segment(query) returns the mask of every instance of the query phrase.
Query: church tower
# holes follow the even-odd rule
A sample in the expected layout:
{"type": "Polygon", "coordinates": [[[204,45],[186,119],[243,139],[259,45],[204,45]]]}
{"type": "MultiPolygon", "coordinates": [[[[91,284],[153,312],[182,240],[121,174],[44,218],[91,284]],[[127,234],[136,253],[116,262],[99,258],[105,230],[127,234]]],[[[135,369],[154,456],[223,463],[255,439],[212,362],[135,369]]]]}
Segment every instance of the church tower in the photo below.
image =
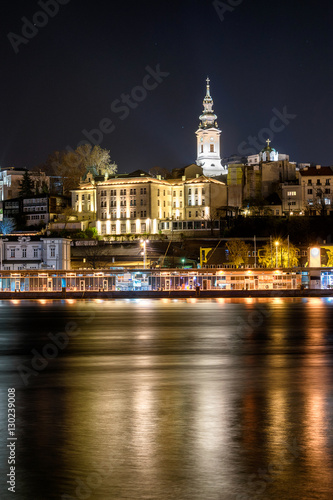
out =
{"type": "Polygon", "coordinates": [[[220,136],[221,132],[218,128],[217,117],[214,113],[213,108],[213,100],[210,94],[210,81],[207,76],[206,83],[206,95],[203,101],[203,111],[199,118],[200,120],[199,127],[196,132],[197,140],[197,158],[196,163],[203,168],[203,174],[209,177],[217,176],[226,172],[221,163],[220,150],[220,136]]]}

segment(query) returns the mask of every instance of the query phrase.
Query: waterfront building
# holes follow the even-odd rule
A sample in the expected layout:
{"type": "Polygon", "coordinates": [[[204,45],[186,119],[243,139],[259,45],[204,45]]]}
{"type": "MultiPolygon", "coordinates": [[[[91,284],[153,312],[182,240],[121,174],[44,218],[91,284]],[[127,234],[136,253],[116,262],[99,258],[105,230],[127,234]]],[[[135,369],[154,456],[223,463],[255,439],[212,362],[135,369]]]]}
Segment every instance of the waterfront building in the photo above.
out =
{"type": "Polygon", "coordinates": [[[71,269],[70,250],[70,244],[71,240],[66,238],[42,238],[35,236],[26,236],[10,237],[0,239],[0,269],[7,271],[22,270],[45,269],[71,269]]]}
{"type": "Polygon", "coordinates": [[[34,271],[0,272],[0,291],[25,291],[42,292],[63,291],[80,292],[83,298],[82,292],[105,291],[179,291],[194,290],[198,287],[202,290],[212,291],[247,290],[285,290],[299,289],[307,274],[298,269],[291,270],[255,269],[250,270],[206,269],[185,270],[175,269],[151,270],[140,269],[128,270],[115,270],[85,271],[81,270],[75,271],[58,271],[52,270],[34,271]]]}

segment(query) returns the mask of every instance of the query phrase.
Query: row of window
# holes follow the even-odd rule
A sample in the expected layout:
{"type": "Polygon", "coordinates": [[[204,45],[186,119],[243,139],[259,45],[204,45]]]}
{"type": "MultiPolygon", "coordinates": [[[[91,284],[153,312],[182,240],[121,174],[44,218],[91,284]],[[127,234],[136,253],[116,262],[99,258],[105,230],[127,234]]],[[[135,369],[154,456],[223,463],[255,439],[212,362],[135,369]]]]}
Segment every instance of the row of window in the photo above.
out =
{"type": "MultiPolygon", "coordinates": [[[[33,248],[33,256],[34,258],[38,258],[39,254],[39,249],[37,248],[33,248]]],[[[16,256],[16,250],[15,248],[11,248],[10,251],[10,256],[11,258],[15,258],[16,256]]],[[[21,252],[21,256],[22,258],[26,258],[27,256],[27,250],[26,248],[22,248],[21,252]]],[[[51,257],[55,257],[55,248],[51,247],[50,252],[51,257]]]]}
{"type": "MultiPolygon", "coordinates": [[[[115,189],[111,189],[110,192],[110,196],[112,197],[117,196],[117,190],[115,189]]],[[[142,195],[147,194],[147,188],[145,187],[141,188],[140,189],[140,194],[142,195]]],[[[127,189],[120,189],[120,196],[126,196],[127,194],[127,189]]],[[[136,188],[132,188],[129,190],[129,194],[132,195],[136,195],[136,188]]],[[[100,196],[104,197],[107,196],[107,190],[101,190],[100,192],[100,196]]]]}
{"type": "MultiPolygon", "coordinates": [[[[325,194],[330,194],[330,188],[326,188],[325,190],[325,194]]],[[[312,189],[308,189],[307,192],[309,195],[312,194],[313,194],[313,190],[312,189]]],[[[320,196],[321,194],[321,192],[319,191],[317,191],[317,196],[320,196]]]]}
{"type": "MultiPolygon", "coordinates": [[[[137,232],[137,227],[135,223],[132,223],[130,227],[130,232],[133,234],[137,232]]],[[[145,233],[146,231],[146,225],[145,223],[141,223],[139,232],[137,233],[145,233]]],[[[120,232],[122,233],[127,233],[126,224],[121,224],[120,227],[120,232]]],[[[106,234],[107,229],[105,224],[102,224],[101,228],[101,232],[102,234],[106,234]]],[[[117,229],[115,224],[111,224],[111,233],[116,233],[117,229]]]]}
{"type": "MultiPolygon", "coordinates": [[[[110,206],[111,208],[115,208],[117,207],[117,203],[115,200],[111,200],[110,202],[110,206]]],[[[127,204],[126,200],[121,200],[120,203],[120,207],[126,207],[127,205],[127,204]]],[[[144,206],[148,204],[147,203],[146,200],[142,199],[140,201],[140,206],[144,206]]],[[[130,202],[130,206],[136,206],[136,199],[131,199],[130,202]]],[[[107,201],[103,201],[102,199],[101,203],[101,207],[103,208],[107,207],[107,201]]]]}
{"type": "MultiPolygon", "coordinates": [[[[320,185],[322,184],[321,179],[317,179],[316,181],[316,185],[320,185]]],[[[325,185],[330,185],[330,179],[326,179],[325,181],[325,185]]],[[[312,179],[308,179],[308,185],[312,185],[312,179]]]]}
{"type": "MultiPolygon", "coordinates": [[[[145,210],[138,212],[139,214],[140,212],[140,217],[143,218],[147,217],[147,213],[146,210],[145,210]]],[[[136,218],[137,216],[137,212],[136,210],[130,212],[130,218],[136,218]]],[[[115,212],[111,212],[110,214],[110,218],[113,219],[117,219],[117,213],[115,212]]],[[[126,219],[127,217],[125,212],[121,212],[120,215],[120,219],[126,219]]],[[[102,213],[101,215],[101,219],[107,219],[107,213],[102,213]]]]}
{"type": "MultiPolygon", "coordinates": [[[[202,199],[201,201],[201,205],[205,206],[205,199],[202,199]]],[[[192,201],[190,198],[188,201],[188,205],[191,206],[192,204],[192,201]]],[[[198,200],[195,200],[195,203],[194,201],[193,205],[197,205],[196,206],[198,205],[198,200]]]]}

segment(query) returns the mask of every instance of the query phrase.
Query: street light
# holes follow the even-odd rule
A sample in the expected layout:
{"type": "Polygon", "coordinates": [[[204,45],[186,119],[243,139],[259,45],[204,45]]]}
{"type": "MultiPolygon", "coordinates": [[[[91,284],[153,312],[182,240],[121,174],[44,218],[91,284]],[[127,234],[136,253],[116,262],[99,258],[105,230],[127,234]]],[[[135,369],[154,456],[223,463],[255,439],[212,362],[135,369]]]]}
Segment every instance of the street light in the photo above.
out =
{"type": "Polygon", "coordinates": [[[275,241],[276,251],[276,269],[278,266],[278,248],[279,242],[277,241],[275,241]]]}
{"type": "Polygon", "coordinates": [[[140,243],[141,241],[141,245],[143,248],[144,264],[144,269],[146,269],[146,242],[147,244],[148,240],[142,240],[141,238],[140,243]]]}

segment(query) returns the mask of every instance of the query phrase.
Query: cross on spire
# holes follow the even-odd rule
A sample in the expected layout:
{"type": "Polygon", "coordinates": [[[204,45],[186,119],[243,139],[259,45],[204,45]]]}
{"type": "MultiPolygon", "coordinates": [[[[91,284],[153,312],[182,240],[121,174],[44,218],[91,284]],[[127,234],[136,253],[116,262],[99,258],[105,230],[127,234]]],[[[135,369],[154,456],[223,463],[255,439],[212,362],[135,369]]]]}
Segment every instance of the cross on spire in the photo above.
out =
{"type": "Polygon", "coordinates": [[[207,75],[206,82],[206,97],[210,97],[210,80],[208,76],[207,75]]]}
{"type": "Polygon", "coordinates": [[[270,141],[269,137],[266,141],[268,148],[270,145],[271,139],[270,141]]]}

